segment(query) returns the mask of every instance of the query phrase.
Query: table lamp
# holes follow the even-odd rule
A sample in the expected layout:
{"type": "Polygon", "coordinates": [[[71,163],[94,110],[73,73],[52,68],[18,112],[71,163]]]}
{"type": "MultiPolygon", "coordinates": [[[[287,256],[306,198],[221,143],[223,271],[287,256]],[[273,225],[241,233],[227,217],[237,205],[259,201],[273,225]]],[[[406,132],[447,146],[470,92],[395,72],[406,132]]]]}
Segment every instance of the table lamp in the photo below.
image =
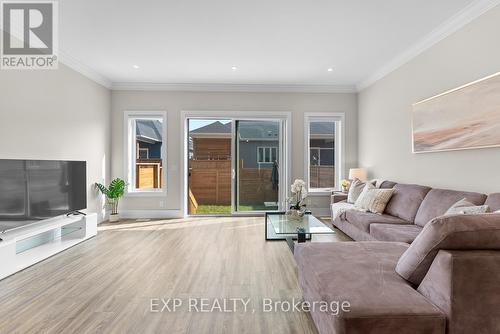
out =
{"type": "Polygon", "coordinates": [[[355,178],[356,178],[362,181],[365,181],[367,177],[367,172],[365,168],[351,168],[349,171],[349,179],[352,180],[355,178]]]}

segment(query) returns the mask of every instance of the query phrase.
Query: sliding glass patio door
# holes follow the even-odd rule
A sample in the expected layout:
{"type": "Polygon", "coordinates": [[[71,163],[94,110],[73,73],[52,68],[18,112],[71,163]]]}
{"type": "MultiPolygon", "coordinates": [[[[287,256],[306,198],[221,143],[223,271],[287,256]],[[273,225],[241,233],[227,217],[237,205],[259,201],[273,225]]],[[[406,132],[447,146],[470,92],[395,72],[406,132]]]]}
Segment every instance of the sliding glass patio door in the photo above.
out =
{"type": "Polygon", "coordinates": [[[284,209],[282,182],[285,178],[284,147],[285,119],[250,118],[210,117],[186,117],[187,138],[186,153],[187,160],[186,179],[187,183],[186,194],[187,214],[192,215],[231,215],[259,213],[284,209]]]}
{"type": "Polygon", "coordinates": [[[282,122],[278,120],[235,120],[235,138],[234,142],[235,146],[235,159],[234,192],[235,190],[234,213],[240,213],[274,211],[279,209],[280,195],[281,156],[282,154],[282,122]]]}

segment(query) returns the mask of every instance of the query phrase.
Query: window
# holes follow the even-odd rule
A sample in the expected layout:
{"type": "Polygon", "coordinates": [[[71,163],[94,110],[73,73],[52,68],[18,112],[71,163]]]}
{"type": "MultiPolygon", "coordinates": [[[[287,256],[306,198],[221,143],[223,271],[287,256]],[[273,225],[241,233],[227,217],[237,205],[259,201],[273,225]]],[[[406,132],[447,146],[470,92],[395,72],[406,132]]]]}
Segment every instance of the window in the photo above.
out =
{"type": "Polygon", "coordinates": [[[131,112],[126,114],[126,120],[125,120],[127,139],[126,137],[127,148],[126,171],[128,186],[128,193],[160,193],[166,189],[165,184],[165,171],[163,167],[166,166],[166,158],[165,127],[166,127],[164,114],[161,112],[131,112]]]}
{"type": "Polygon", "coordinates": [[[305,156],[309,158],[305,162],[306,178],[310,192],[328,192],[332,190],[341,188],[339,186],[342,175],[341,137],[343,122],[343,114],[332,114],[317,113],[305,115],[305,156]]]}
{"type": "Polygon", "coordinates": [[[310,164],[314,166],[334,166],[334,148],[326,148],[314,147],[310,147],[309,152],[310,150],[310,164]]]}
{"type": "Polygon", "coordinates": [[[140,148],[139,146],[138,151],[138,159],[145,159],[145,160],[149,159],[149,148],[140,148]]]}
{"type": "Polygon", "coordinates": [[[272,163],[276,161],[277,161],[277,154],[278,150],[277,147],[258,147],[257,150],[257,159],[258,163],[272,163]]]}

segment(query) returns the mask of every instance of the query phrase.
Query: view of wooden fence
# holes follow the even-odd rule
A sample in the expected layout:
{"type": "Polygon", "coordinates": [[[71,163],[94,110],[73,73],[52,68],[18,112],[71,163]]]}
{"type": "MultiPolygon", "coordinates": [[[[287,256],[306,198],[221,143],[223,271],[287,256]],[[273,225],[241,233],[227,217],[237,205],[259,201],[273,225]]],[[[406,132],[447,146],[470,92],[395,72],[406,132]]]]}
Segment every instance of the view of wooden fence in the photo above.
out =
{"type": "Polygon", "coordinates": [[[278,195],[277,190],[273,190],[271,177],[272,173],[272,168],[240,168],[239,185],[239,203],[242,205],[248,205],[259,204],[261,205],[265,202],[278,202],[278,195]]]}
{"type": "Polygon", "coordinates": [[[136,163],[136,188],[141,189],[154,189],[161,188],[163,181],[163,175],[162,171],[161,160],[154,161],[152,160],[142,161],[138,160],[136,163]]]}
{"type": "Polygon", "coordinates": [[[333,188],[335,185],[335,171],[334,166],[310,166],[310,187],[317,188],[333,188]]]}
{"type": "MultiPolygon", "coordinates": [[[[231,201],[231,160],[190,160],[189,165],[189,187],[198,204],[207,205],[230,205],[231,201]]],[[[240,168],[239,173],[239,192],[240,204],[261,204],[264,202],[277,202],[277,191],[273,190],[271,176],[272,172],[272,168],[240,168]]],[[[310,183],[312,187],[323,188],[331,188],[334,184],[334,166],[311,166],[311,179],[310,183]]]]}
{"type": "Polygon", "coordinates": [[[198,204],[227,205],[231,204],[231,160],[191,160],[189,163],[189,186],[198,204]]]}
{"type": "MultiPolygon", "coordinates": [[[[189,167],[190,174],[189,181],[189,186],[198,204],[227,205],[231,203],[231,160],[191,160],[189,167]]],[[[269,168],[240,168],[239,173],[239,196],[241,204],[261,204],[264,202],[277,202],[277,191],[272,189],[271,174],[273,169],[269,168]]]]}

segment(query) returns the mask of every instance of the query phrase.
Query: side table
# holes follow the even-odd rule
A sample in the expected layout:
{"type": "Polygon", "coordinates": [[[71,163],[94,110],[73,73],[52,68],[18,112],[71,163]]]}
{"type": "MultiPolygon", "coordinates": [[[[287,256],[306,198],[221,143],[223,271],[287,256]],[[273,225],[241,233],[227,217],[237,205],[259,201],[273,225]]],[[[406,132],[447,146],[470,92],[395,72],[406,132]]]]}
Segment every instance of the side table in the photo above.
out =
{"type": "Polygon", "coordinates": [[[346,200],[347,200],[348,195],[347,192],[334,191],[331,196],[331,202],[332,204],[346,200]]]}

